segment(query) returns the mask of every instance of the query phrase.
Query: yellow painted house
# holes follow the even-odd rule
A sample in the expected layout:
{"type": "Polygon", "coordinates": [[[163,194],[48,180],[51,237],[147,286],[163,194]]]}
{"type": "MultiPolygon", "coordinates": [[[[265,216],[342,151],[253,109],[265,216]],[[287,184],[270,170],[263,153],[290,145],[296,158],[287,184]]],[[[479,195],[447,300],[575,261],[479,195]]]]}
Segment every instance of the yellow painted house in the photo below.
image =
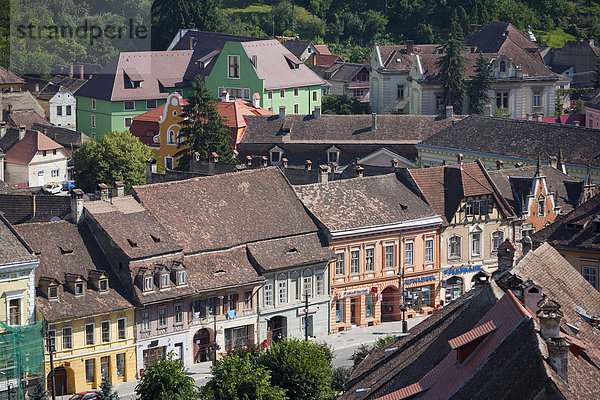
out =
{"type": "MultiPolygon", "coordinates": [[[[182,118],[182,109],[187,103],[179,93],[175,92],[169,95],[165,104],[133,118],[130,129],[131,133],[153,149],[156,158],[160,164],[168,169],[173,169],[177,167],[176,153],[183,149],[178,147],[182,118]]],[[[221,100],[215,103],[216,110],[223,118],[225,124],[229,129],[232,142],[235,148],[241,139],[247,125],[244,115],[273,115],[273,113],[258,106],[259,100],[258,94],[254,94],[253,104],[240,99],[230,100],[228,96],[224,96],[221,100]]]]}
{"type": "Polygon", "coordinates": [[[16,226],[19,233],[41,258],[36,277],[36,303],[45,325],[44,331],[53,341],[54,378],[50,372],[49,355],[47,347],[45,356],[46,364],[47,389],[58,395],[70,394],[99,387],[105,374],[110,378],[112,383],[116,384],[136,379],[136,365],[134,331],[134,308],[122,286],[111,271],[108,261],[96,243],[88,227],[64,221],[27,224],[16,226]]]}

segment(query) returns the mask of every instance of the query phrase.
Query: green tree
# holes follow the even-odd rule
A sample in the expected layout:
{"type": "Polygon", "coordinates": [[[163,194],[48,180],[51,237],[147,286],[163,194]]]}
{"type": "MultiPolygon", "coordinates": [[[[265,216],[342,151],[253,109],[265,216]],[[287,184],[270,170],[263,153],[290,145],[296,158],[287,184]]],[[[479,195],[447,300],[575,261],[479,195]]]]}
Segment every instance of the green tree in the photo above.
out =
{"type": "Polygon", "coordinates": [[[583,104],[582,100],[577,100],[575,107],[571,110],[570,114],[582,114],[583,112],[583,104]]]}
{"type": "Polygon", "coordinates": [[[145,370],[135,390],[139,400],[191,400],[200,398],[198,390],[194,385],[194,379],[186,375],[182,360],[174,359],[174,354],[172,351],[167,358],[151,364],[145,370]]]}
{"type": "Polygon", "coordinates": [[[362,114],[371,114],[370,104],[365,102],[364,103],[355,98],[351,98],[346,95],[324,95],[322,99],[322,104],[323,114],[335,114],[339,115],[362,114]]]}
{"type": "Polygon", "coordinates": [[[444,105],[453,107],[454,113],[458,114],[462,114],[462,105],[464,94],[465,85],[463,77],[465,66],[464,56],[460,53],[464,48],[462,30],[458,22],[456,10],[452,16],[450,29],[446,37],[442,42],[443,55],[438,62],[438,66],[440,70],[439,77],[441,82],[444,105]]]}
{"type": "Polygon", "coordinates": [[[180,133],[182,140],[178,143],[179,150],[176,155],[178,159],[178,169],[188,170],[192,156],[195,152],[199,153],[201,159],[207,160],[212,152],[217,152],[221,161],[228,162],[233,159],[233,147],[229,129],[225,125],[215,106],[215,101],[198,76],[194,82],[192,92],[187,104],[183,108],[182,115],[183,119],[180,133]]]}
{"type": "Polygon", "coordinates": [[[260,357],[258,363],[271,371],[271,383],[276,386],[284,388],[290,400],[329,400],[332,396],[332,354],[330,349],[314,342],[293,338],[280,341],[268,348],[260,357]]]}
{"type": "Polygon", "coordinates": [[[84,142],[80,148],[75,152],[73,157],[76,186],[87,192],[94,191],[98,183],[105,183],[112,186],[117,181],[122,181],[125,185],[125,189],[129,190],[133,185],[145,184],[145,167],[147,159],[153,157],[153,153],[151,149],[128,131],[103,134],[100,138],[84,142]]]}
{"type": "Polygon", "coordinates": [[[340,395],[344,388],[344,385],[350,376],[353,370],[353,367],[339,367],[334,369],[333,368],[332,381],[332,389],[336,397],[340,395]]]}
{"type": "Polygon", "coordinates": [[[249,353],[242,357],[235,354],[229,354],[217,363],[217,365],[211,368],[212,376],[205,386],[200,389],[201,398],[207,400],[219,400],[223,399],[234,400],[286,400],[285,389],[270,384],[271,372],[262,366],[254,364],[250,359],[249,353]]]}
{"type": "Polygon", "coordinates": [[[484,55],[480,53],[478,60],[477,59],[475,70],[476,74],[469,85],[468,90],[470,105],[470,110],[471,114],[483,114],[485,110],[485,106],[489,104],[490,98],[489,92],[493,87],[496,80],[492,69],[488,59],[484,55]]]}
{"type": "Polygon", "coordinates": [[[103,376],[100,388],[101,399],[104,400],[119,400],[119,396],[118,395],[113,389],[112,383],[111,382],[110,377],[106,376],[103,376]]]}

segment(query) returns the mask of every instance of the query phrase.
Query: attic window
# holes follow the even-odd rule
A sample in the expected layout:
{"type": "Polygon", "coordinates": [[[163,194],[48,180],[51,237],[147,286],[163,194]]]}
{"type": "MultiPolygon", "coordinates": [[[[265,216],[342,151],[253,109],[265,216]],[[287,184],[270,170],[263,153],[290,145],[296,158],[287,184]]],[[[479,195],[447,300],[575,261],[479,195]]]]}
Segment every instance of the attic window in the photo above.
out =
{"type": "Polygon", "coordinates": [[[67,249],[60,246],[59,246],[61,253],[61,254],[65,255],[63,254],[70,254],[74,251],[71,249],[67,249]]]}
{"type": "Polygon", "coordinates": [[[300,64],[290,55],[285,55],[286,60],[290,68],[290,69],[297,70],[299,69],[300,64]]]}
{"type": "Polygon", "coordinates": [[[457,358],[457,362],[460,366],[478,347],[489,335],[497,329],[493,321],[489,321],[484,324],[473,329],[455,338],[448,341],[451,348],[456,351],[457,358]]]}
{"type": "Polygon", "coordinates": [[[288,254],[294,254],[298,253],[298,250],[295,248],[291,248],[285,253],[288,254]]]}
{"type": "Polygon", "coordinates": [[[131,247],[138,247],[138,244],[130,239],[127,239],[127,241],[131,247]]]}
{"type": "Polygon", "coordinates": [[[75,283],[75,295],[83,295],[84,290],[84,286],[83,283],[75,283]]]}
{"type": "Polygon", "coordinates": [[[186,282],[186,272],[184,271],[178,271],[177,274],[177,285],[184,285],[186,282]]]}
{"type": "Polygon", "coordinates": [[[155,243],[159,243],[160,242],[160,238],[155,236],[151,234],[150,235],[152,239],[155,243]]]}
{"type": "Polygon", "coordinates": [[[145,277],[144,280],[144,289],[143,287],[144,292],[152,290],[153,285],[153,281],[152,277],[145,277]]]}
{"type": "Polygon", "coordinates": [[[219,269],[220,270],[216,270],[213,274],[215,276],[220,276],[225,274],[226,272],[225,270],[219,269]]]}
{"type": "Polygon", "coordinates": [[[167,273],[163,273],[162,275],[161,273],[161,278],[160,285],[161,289],[168,288],[169,286],[169,276],[167,273]]]}
{"type": "Polygon", "coordinates": [[[99,290],[100,292],[104,292],[108,291],[108,279],[101,279],[99,282],[99,290]]]}
{"type": "Polygon", "coordinates": [[[50,286],[48,289],[48,298],[51,299],[57,299],[58,297],[58,287],[56,286],[50,286]]]}

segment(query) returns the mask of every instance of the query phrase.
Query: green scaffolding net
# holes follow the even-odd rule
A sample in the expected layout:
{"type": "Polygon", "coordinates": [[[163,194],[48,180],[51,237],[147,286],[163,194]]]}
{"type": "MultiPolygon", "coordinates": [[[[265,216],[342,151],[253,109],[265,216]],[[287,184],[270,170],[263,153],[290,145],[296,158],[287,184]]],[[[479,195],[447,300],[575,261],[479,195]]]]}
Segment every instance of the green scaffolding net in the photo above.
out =
{"type": "Polygon", "coordinates": [[[25,390],[34,386],[39,382],[44,382],[44,349],[42,331],[42,320],[32,325],[18,326],[10,326],[0,321],[0,399],[23,399],[25,390]]]}

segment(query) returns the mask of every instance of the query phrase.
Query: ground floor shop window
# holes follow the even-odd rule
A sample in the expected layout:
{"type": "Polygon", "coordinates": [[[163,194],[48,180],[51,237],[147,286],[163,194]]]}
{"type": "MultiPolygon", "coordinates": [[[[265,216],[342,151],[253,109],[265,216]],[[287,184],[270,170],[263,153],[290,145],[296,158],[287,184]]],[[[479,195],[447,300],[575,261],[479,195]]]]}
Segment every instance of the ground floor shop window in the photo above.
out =
{"type": "Polygon", "coordinates": [[[166,352],[166,346],[162,346],[164,347],[160,347],[144,350],[143,355],[144,369],[153,363],[157,362],[165,358],[166,352]]]}
{"type": "Polygon", "coordinates": [[[89,359],[85,360],[85,366],[86,382],[90,383],[94,382],[95,374],[95,359],[89,359]]]}
{"type": "Polygon", "coordinates": [[[365,298],[365,317],[368,318],[372,318],[374,313],[374,306],[373,295],[367,295],[365,298]]]}
{"type": "Polygon", "coordinates": [[[243,347],[253,343],[252,337],[253,329],[253,325],[247,325],[245,326],[225,329],[225,345],[226,349],[230,349],[234,348],[243,347]]]}
{"type": "Polygon", "coordinates": [[[116,368],[117,376],[122,378],[125,374],[125,353],[120,353],[116,355],[116,368]]]}
{"type": "Polygon", "coordinates": [[[104,378],[109,376],[110,370],[110,358],[109,356],[105,356],[100,358],[101,370],[101,376],[104,378]]]}
{"type": "Polygon", "coordinates": [[[463,282],[461,278],[456,277],[452,277],[447,280],[446,289],[445,293],[446,293],[445,297],[446,303],[448,303],[454,300],[459,297],[463,294],[463,282]]]}
{"type": "Polygon", "coordinates": [[[344,301],[342,300],[337,300],[336,303],[336,323],[340,323],[344,322],[344,301]]]}
{"type": "Polygon", "coordinates": [[[418,312],[420,312],[423,307],[431,307],[432,303],[431,298],[432,287],[430,285],[421,287],[407,289],[408,295],[406,301],[408,308],[411,308],[418,312]]]}

